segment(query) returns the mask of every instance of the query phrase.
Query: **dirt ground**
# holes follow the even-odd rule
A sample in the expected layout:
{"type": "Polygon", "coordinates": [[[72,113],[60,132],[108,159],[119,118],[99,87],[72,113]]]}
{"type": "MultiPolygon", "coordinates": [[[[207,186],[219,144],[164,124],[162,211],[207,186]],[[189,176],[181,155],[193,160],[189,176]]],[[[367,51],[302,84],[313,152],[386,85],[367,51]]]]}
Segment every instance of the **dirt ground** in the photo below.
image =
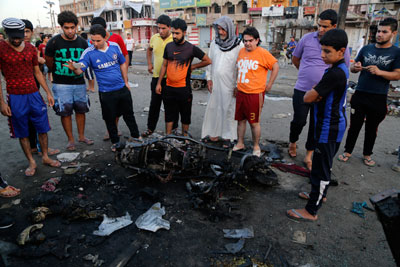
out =
{"type": "MultiPolygon", "coordinates": [[[[298,192],[310,190],[308,178],[275,170],[279,177],[279,185],[271,188],[252,183],[234,185],[225,191],[219,205],[225,211],[217,215],[194,208],[185,186],[186,180],[178,180],[163,184],[156,180],[141,176],[128,178],[133,172],[116,164],[108,142],[102,141],[105,129],[101,116],[97,93],[90,94],[91,109],[87,116],[86,135],[96,141],[93,146],[77,145],[77,151],[92,150],[93,154],[79,161],[90,164],[74,175],[64,175],[61,169],[55,169],[41,165],[39,156],[35,156],[39,166],[37,174],[30,178],[24,177],[23,171],[28,165],[17,141],[9,138],[6,118],[0,117],[0,170],[4,178],[11,184],[22,189],[21,195],[13,199],[0,199],[0,206],[9,204],[16,199],[21,199],[20,203],[3,210],[15,217],[16,223],[12,228],[0,230],[0,240],[16,244],[17,235],[32,223],[30,215],[34,208],[44,204],[51,206],[54,213],[46,217],[42,231],[46,238],[42,244],[30,244],[18,247],[17,251],[8,257],[8,266],[95,266],[94,262],[83,259],[87,254],[97,255],[103,266],[113,266],[115,260],[125,255],[132,255],[126,266],[256,266],[329,266],[396,266],[381,226],[374,212],[366,210],[364,219],[349,211],[354,201],[361,202],[366,201],[371,206],[369,199],[372,195],[391,188],[400,189],[400,175],[389,168],[398,158],[391,153],[399,146],[399,117],[388,116],[380,126],[373,157],[377,162],[377,167],[369,168],[362,163],[363,134],[361,133],[352,158],[347,164],[334,160],[332,174],[338,185],[330,187],[327,201],[319,211],[319,220],[314,223],[296,222],[285,217],[286,209],[303,207],[306,203],[297,197],[298,192]],[[119,217],[129,213],[133,222],[156,202],[160,202],[167,213],[162,217],[170,222],[170,230],[161,229],[155,233],[137,229],[134,223],[106,237],[92,235],[102,221],[102,214],[112,217],[119,217]],[[226,254],[224,246],[237,240],[224,238],[223,229],[253,227],[254,238],[246,239],[244,247],[237,255],[226,254]],[[62,177],[55,193],[43,193],[40,186],[51,177],[62,177]],[[295,231],[305,232],[306,240],[303,244],[292,242],[295,231]]],[[[288,100],[266,100],[262,116],[262,142],[273,141],[279,143],[285,161],[300,165],[304,156],[304,143],[307,132],[305,127],[301,136],[297,158],[289,159],[284,143],[288,141],[289,127],[292,116],[292,103],[288,100]]],[[[150,98],[150,77],[146,72],[144,52],[138,51],[134,57],[137,63],[130,69],[129,78],[132,83],[137,83],[138,87],[132,88],[135,115],[141,132],[146,129],[147,113],[142,110],[148,106],[150,98]]],[[[194,138],[200,139],[202,119],[206,107],[202,103],[207,102],[207,90],[194,91],[192,122],[190,131],[194,138]]],[[[297,72],[292,65],[282,69],[272,93],[281,96],[291,96],[297,72]]],[[[64,153],[67,140],[58,117],[49,109],[49,117],[52,129],[49,133],[49,143],[51,148],[60,148],[64,153]]],[[[122,120],[119,125],[125,137],[129,133],[122,120]]],[[[160,120],[157,129],[164,130],[164,123],[160,120]]],[[[250,140],[249,128],[246,139],[250,140]]],[[[343,152],[343,144],[339,152],[343,152]]]]}

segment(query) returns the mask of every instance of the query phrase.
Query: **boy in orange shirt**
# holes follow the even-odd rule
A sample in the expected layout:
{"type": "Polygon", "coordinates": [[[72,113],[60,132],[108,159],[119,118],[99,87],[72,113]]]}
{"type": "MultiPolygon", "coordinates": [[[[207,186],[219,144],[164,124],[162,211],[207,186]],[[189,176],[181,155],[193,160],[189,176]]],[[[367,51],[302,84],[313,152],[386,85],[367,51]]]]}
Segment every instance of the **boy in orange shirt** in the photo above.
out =
{"type": "Polygon", "coordinates": [[[261,153],[259,142],[261,131],[259,121],[264,101],[265,92],[269,92],[278,74],[279,68],[277,60],[266,50],[258,46],[261,43],[257,29],[253,27],[248,27],[243,33],[243,40],[245,47],[240,50],[237,61],[238,67],[238,73],[236,93],[236,107],[235,118],[238,122],[238,143],[234,146],[233,151],[243,150],[245,148],[244,143],[244,139],[246,128],[246,121],[248,121],[251,127],[253,143],[253,155],[260,157],[261,153]],[[268,70],[272,70],[268,84],[267,79],[268,70]]]}

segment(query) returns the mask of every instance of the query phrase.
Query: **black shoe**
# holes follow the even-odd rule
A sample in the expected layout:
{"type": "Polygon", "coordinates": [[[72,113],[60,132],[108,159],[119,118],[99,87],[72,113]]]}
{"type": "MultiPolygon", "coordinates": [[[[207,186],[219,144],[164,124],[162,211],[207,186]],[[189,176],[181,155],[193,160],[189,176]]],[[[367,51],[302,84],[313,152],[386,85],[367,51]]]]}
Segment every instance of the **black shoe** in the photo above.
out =
{"type": "Polygon", "coordinates": [[[14,220],[9,216],[4,214],[1,214],[0,221],[0,229],[5,229],[10,227],[14,224],[14,220]]]}

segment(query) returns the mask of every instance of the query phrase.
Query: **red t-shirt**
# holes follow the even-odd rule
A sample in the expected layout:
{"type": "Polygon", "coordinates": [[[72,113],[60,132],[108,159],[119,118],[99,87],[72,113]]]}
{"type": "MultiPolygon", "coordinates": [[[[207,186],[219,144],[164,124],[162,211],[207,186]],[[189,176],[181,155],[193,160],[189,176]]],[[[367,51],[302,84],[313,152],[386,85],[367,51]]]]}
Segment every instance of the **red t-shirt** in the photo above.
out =
{"type": "Polygon", "coordinates": [[[25,47],[22,52],[18,52],[13,49],[6,41],[0,41],[0,68],[6,81],[7,89],[7,94],[14,94],[18,95],[34,93],[39,90],[38,89],[34,79],[33,67],[38,65],[38,61],[37,52],[36,48],[32,45],[25,42],[25,47]]]}
{"type": "Polygon", "coordinates": [[[121,36],[117,34],[113,33],[110,32],[111,35],[107,41],[112,42],[114,42],[118,44],[124,56],[128,55],[128,50],[127,52],[126,46],[121,36]]]}
{"type": "Polygon", "coordinates": [[[41,43],[38,48],[39,52],[40,52],[40,56],[44,58],[46,45],[42,43],[41,43]]]}

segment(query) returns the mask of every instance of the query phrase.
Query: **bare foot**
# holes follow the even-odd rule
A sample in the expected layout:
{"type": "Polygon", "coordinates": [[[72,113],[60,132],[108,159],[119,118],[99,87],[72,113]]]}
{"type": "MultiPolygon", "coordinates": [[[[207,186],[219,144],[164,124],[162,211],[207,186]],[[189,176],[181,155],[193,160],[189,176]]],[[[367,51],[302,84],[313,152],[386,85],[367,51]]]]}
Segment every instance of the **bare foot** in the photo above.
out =
{"type": "Polygon", "coordinates": [[[34,175],[36,171],[37,166],[36,163],[37,162],[32,162],[28,165],[30,166],[25,170],[25,176],[30,177],[34,175]]]}
{"type": "Polygon", "coordinates": [[[297,156],[297,152],[296,151],[297,147],[296,143],[290,143],[289,146],[288,153],[291,158],[293,158],[297,156]]]}
{"type": "Polygon", "coordinates": [[[315,221],[319,218],[318,217],[316,214],[315,216],[310,214],[306,209],[292,209],[287,211],[286,213],[288,217],[295,220],[304,221],[315,221]]]}

